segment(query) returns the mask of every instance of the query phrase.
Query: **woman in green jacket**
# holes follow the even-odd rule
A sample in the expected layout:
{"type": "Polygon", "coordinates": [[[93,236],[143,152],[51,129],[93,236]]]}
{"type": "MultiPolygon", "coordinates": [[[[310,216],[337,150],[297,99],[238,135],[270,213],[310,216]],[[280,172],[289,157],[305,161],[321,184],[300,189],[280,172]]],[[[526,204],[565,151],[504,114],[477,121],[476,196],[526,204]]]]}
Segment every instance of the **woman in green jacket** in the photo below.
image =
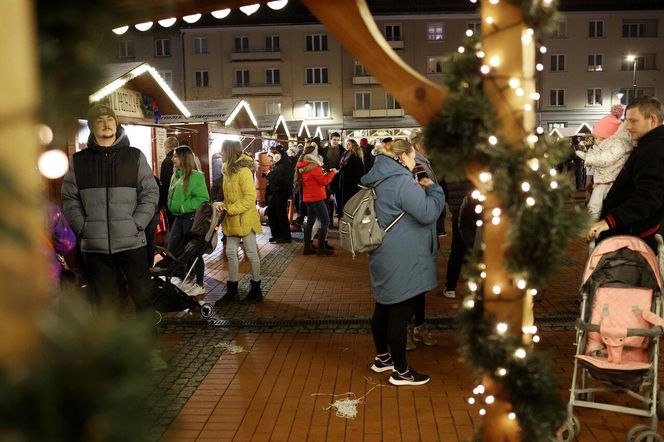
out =
{"type": "Polygon", "coordinates": [[[218,210],[227,211],[221,227],[226,238],[226,255],[228,259],[228,277],[226,293],[217,303],[238,302],[238,275],[239,271],[238,252],[241,240],[244,245],[244,253],[250,263],[252,277],[250,291],[244,302],[262,302],[260,267],[260,260],[256,240],[256,233],[262,233],[259,215],[256,206],[256,191],[254,179],[254,173],[256,169],[254,160],[243,154],[240,142],[232,140],[225,140],[222,145],[221,151],[223,163],[223,184],[224,202],[214,203],[218,210]]]}
{"type": "MultiPolygon", "coordinates": [[[[204,176],[200,171],[196,170],[194,155],[191,149],[185,145],[176,149],[172,159],[175,171],[171,179],[168,197],[168,209],[176,217],[170,230],[168,242],[168,249],[172,254],[183,245],[185,234],[191,230],[193,224],[195,212],[203,202],[209,201],[209,196],[204,176]]],[[[183,284],[182,288],[194,297],[205,294],[204,283],[204,260],[199,254],[195,267],[195,284],[183,284]]]]}

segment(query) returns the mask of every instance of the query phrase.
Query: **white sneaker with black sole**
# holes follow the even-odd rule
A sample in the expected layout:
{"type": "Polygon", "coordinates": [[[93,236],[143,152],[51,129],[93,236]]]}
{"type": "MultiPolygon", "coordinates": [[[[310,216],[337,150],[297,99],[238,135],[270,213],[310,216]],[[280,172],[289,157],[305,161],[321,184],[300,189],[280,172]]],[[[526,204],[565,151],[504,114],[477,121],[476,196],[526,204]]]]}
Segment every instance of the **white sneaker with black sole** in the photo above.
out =
{"type": "Polygon", "coordinates": [[[442,293],[443,296],[448,299],[455,299],[456,295],[455,291],[453,290],[444,290],[442,293]]]}
{"type": "Polygon", "coordinates": [[[389,380],[392,385],[401,386],[406,386],[410,385],[414,386],[426,384],[430,379],[429,375],[420,374],[413,370],[408,367],[405,372],[401,373],[396,370],[394,370],[389,380]]]}

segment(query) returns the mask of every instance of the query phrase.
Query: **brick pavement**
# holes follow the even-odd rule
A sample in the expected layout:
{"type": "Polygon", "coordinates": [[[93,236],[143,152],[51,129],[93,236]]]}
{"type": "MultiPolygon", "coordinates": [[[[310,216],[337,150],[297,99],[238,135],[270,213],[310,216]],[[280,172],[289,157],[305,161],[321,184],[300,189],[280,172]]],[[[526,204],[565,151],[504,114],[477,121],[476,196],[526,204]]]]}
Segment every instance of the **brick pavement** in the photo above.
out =
{"type": "MultiPolygon", "coordinates": [[[[149,402],[156,423],[151,439],[169,441],[254,441],[309,440],[315,441],[404,440],[446,441],[469,440],[479,422],[478,408],[466,402],[474,380],[468,369],[458,358],[452,331],[452,319],[460,301],[445,299],[435,293],[429,294],[427,309],[439,345],[408,352],[409,361],[415,368],[432,376],[432,381],[425,386],[395,388],[386,383],[387,377],[376,374],[367,369],[375,353],[367,321],[373,308],[366,257],[351,258],[346,252],[331,258],[301,255],[301,243],[277,246],[267,242],[267,234],[258,238],[267,297],[260,306],[231,306],[218,311],[216,325],[185,314],[177,314],[166,320],[163,334],[171,369],[155,378],[155,391],[149,402]],[[350,420],[337,417],[334,411],[324,409],[340,395],[351,392],[360,397],[381,381],[384,386],[373,389],[358,407],[357,418],[350,420]],[[215,344],[231,340],[249,351],[232,355],[221,351],[215,344]]],[[[561,395],[567,399],[571,378],[574,333],[571,323],[576,313],[574,302],[587,252],[585,243],[579,238],[569,247],[563,266],[535,307],[536,319],[541,331],[542,341],[539,345],[552,352],[561,386],[561,395]]],[[[580,441],[602,441],[623,440],[627,429],[640,419],[606,412],[583,410],[577,413],[581,420],[580,441]]],[[[207,297],[211,302],[220,297],[225,287],[226,264],[220,247],[206,259],[207,297]]],[[[439,266],[443,279],[450,238],[442,240],[439,266]]],[[[248,290],[248,275],[241,280],[241,290],[248,290]]],[[[242,259],[240,273],[249,272],[248,263],[242,259]]]]}

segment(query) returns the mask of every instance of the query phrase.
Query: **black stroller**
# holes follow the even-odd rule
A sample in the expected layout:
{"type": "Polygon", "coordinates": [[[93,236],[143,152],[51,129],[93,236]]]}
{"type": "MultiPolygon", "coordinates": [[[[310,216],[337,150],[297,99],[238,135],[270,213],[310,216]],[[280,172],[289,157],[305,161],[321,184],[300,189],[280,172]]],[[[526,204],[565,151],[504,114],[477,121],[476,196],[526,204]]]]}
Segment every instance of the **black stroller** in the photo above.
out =
{"type": "Polygon", "coordinates": [[[223,215],[213,207],[212,203],[206,202],[199,206],[195,214],[191,231],[185,235],[184,244],[172,253],[161,247],[156,247],[157,252],[163,257],[150,271],[153,290],[153,302],[155,309],[159,312],[177,312],[198,309],[202,317],[209,318],[215,313],[212,305],[187,294],[181,287],[171,282],[171,278],[186,273],[184,280],[191,274],[200,255],[208,254],[215,250],[218,242],[218,231],[223,215]]]}

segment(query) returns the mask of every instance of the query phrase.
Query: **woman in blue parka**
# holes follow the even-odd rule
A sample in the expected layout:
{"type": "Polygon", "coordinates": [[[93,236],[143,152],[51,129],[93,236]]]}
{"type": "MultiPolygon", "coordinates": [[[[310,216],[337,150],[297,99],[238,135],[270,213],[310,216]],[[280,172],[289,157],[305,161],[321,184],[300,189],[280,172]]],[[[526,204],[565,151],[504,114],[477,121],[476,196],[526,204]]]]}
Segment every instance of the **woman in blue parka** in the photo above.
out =
{"type": "Polygon", "coordinates": [[[440,214],[445,200],[443,189],[428,178],[416,181],[412,172],[415,165],[415,150],[407,140],[396,140],[389,151],[382,151],[376,157],[373,167],[360,181],[365,185],[371,185],[383,179],[376,189],[377,198],[375,208],[380,226],[384,228],[395,220],[402,211],[406,213],[386,234],[380,247],[369,254],[370,277],[376,303],[372,321],[372,329],[377,355],[371,369],[375,372],[393,371],[389,381],[392,385],[420,385],[429,381],[429,376],[418,373],[408,366],[406,360],[406,347],[407,325],[414,313],[415,297],[434,289],[438,284],[436,259],[437,249],[436,221],[440,214]]]}

